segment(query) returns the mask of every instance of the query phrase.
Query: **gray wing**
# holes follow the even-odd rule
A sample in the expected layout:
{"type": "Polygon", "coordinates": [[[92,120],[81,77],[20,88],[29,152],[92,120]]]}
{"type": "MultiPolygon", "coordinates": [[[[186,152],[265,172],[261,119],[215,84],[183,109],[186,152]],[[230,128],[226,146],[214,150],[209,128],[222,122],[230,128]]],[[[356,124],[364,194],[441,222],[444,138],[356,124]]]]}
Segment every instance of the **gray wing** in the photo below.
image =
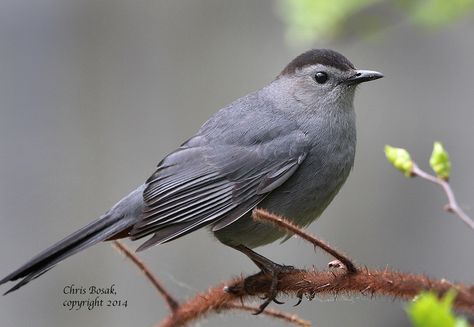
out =
{"type": "Polygon", "coordinates": [[[137,249],[142,250],[156,244],[170,241],[209,224],[214,224],[214,230],[225,227],[251,210],[273,190],[285,182],[296,170],[306,156],[308,148],[305,135],[301,132],[295,131],[264,142],[259,142],[245,146],[233,144],[210,144],[201,135],[193,138],[163,160],[155,172],[148,180],[144,193],[145,207],[142,220],[134,225],[130,235],[133,240],[155,234],[137,249]]]}

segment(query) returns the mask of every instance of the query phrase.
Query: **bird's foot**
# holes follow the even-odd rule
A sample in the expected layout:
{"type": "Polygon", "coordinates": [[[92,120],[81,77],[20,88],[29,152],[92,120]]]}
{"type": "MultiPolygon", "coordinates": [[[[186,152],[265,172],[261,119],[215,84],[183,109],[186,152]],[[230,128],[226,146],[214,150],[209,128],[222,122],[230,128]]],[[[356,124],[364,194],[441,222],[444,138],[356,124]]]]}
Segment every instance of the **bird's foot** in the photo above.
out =
{"type": "MultiPolygon", "coordinates": [[[[268,292],[261,299],[265,301],[260,305],[258,310],[253,314],[257,315],[263,312],[268,305],[272,302],[279,304],[283,304],[285,302],[278,301],[276,298],[278,294],[278,286],[279,278],[281,274],[288,273],[296,269],[292,266],[289,266],[277,264],[272,262],[271,268],[267,267],[260,273],[269,275],[271,277],[271,281],[268,292]]],[[[246,281],[245,279],[244,284],[245,286],[246,281]]]]}
{"type": "MultiPolygon", "coordinates": [[[[264,302],[260,305],[258,310],[254,314],[256,315],[262,313],[268,305],[272,302],[279,304],[283,304],[283,302],[278,301],[276,298],[278,294],[278,284],[280,275],[288,273],[296,269],[292,266],[280,265],[244,246],[237,246],[236,249],[245,254],[261,269],[260,273],[248,277],[243,281],[243,291],[247,294],[255,294],[253,285],[260,280],[262,275],[267,275],[271,277],[270,283],[268,291],[262,299],[264,302]]],[[[225,291],[232,293],[238,294],[242,289],[234,287],[227,287],[225,291]]]]}

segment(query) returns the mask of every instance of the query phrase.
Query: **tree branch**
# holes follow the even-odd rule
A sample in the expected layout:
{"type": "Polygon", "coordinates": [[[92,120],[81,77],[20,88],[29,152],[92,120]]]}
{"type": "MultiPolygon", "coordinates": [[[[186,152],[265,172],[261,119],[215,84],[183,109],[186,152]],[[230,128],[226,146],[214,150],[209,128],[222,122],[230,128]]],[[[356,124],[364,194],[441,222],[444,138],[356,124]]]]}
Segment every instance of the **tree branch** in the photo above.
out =
{"type": "Polygon", "coordinates": [[[413,176],[417,176],[438,185],[442,187],[448,199],[448,204],[443,208],[447,211],[455,214],[461,219],[474,231],[474,222],[462,209],[458,204],[453,191],[449,184],[446,180],[434,176],[424,171],[417,166],[416,163],[413,163],[413,167],[411,173],[413,176]]]}
{"type": "MultiPolygon", "coordinates": [[[[315,270],[309,271],[297,270],[280,275],[278,286],[279,292],[291,296],[304,296],[311,300],[316,296],[331,296],[335,297],[339,295],[352,296],[388,296],[396,299],[411,300],[422,291],[427,290],[433,291],[441,295],[453,287],[458,293],[454,306],[458,310],[474,315],[474,288],[459,284],[454,284],[445,280],[434,280],[424,276],[403,273],[387,270],[380,271],[363,268],[352,274],[344,272],[335,272],[331,270],[319,271],[315,270]]],[[[158,327],[184,326],[197,319],[212,313],[220,313],[229,309],[228,303],[235,305],[236,301],[255,299],[267,293],[271,282],[271,277],[263,274],[256,274],[245,279],[238,279],[217,285],[206,292],[198,293],[191,299],[181,304],[177,310],[160,323],[158,327]],[[229,288],[233,288],[232,293],[224,291],[229,288]]]]}
{"type": "MultiPolygon", "coordinates": [[[[222,283],[204,292],[196,294],[193,298],[186,302],[182,303],[178,309],[159,323],[156,327],[175,327],[186,326],[192,322],[205,317],[211,314],[217,314],[228,311],[237,310],[252,312],[258,311],[258,307],[248,306],[238,302],[248,295],[235,295],[225,291],[226,283],[222,283]]],[[[305,327],[312,326],[310,322],[301,319],[296,316],[278,311],[273,309],[268,308],[261,313],[270,317],[282,319],[286,322],[305,327]]],[[[241,279],[237,279],[230,282],[231,285],[237,285],[244,281],[241,279]]]]}

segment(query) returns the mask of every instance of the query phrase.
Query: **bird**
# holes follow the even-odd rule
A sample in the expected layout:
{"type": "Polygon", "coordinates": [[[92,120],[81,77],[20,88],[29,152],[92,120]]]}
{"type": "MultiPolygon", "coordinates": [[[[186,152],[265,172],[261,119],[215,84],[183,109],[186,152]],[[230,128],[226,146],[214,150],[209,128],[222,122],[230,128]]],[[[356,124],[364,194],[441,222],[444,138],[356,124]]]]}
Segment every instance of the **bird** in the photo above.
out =
{"type": "MultiPolygon", "coordinates": [[[[265,273],[275,279],[286,266],[278,264],[258,254],[253,249],[292,236],[273,226],[252,219],[251,212],[257,207],[288,218],[298,226],[305,227],[319,217],[340,190],[353,167],[356,148],[356,131],[354,101],[356,87],[361,83],[382,78],[383,74],[376,71],[356,69],[346,57],[332,49],[311,49],[294,58],[269,84],[236,100],[211,116],[193,136],[159,162],[153,174],[140,186],[124,197],[102,216],[49,247],[0,280],[0,284],[17,281],[4,295],[16,290],[43,274],[65,259],[99,242],[127,238],[134,241],[148,237],[136,250],[141,251],[153,246],[169,242],[204,227],[209,228],[220,242],[245,254],[265,273]]],[[[270,289],[266,300],[260,307],[261,312],[276,296],[270,289]]]]}

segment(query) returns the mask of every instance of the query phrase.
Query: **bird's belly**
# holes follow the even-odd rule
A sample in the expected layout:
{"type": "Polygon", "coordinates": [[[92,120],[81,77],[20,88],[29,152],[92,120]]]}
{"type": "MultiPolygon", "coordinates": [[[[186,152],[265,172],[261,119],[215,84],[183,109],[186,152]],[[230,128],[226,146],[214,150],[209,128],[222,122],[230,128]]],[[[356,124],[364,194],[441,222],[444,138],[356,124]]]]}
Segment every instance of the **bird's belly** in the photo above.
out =
{"type": "MultiPolygon", "coordinates": [[[[305,165],[303,164],[293,176],[279,188],[274,191],[264,200],[257,207],[288,218],[299,226],[306,226],[319,217],[335,196],[345,181],[353,164],[350,160],[347,165],[339,167],[328,165],[315,171],[315,166],[310,161],[305,165]]],[[[215,236],[222,242],[228,245],[235,246],[241,244],[251,248],[261,246],[287,236],[287,233],[277,229],[268,224],[255,222],[252,218],[250,212],[235,222],[224,228],[215,232],[215,236]]]]}

